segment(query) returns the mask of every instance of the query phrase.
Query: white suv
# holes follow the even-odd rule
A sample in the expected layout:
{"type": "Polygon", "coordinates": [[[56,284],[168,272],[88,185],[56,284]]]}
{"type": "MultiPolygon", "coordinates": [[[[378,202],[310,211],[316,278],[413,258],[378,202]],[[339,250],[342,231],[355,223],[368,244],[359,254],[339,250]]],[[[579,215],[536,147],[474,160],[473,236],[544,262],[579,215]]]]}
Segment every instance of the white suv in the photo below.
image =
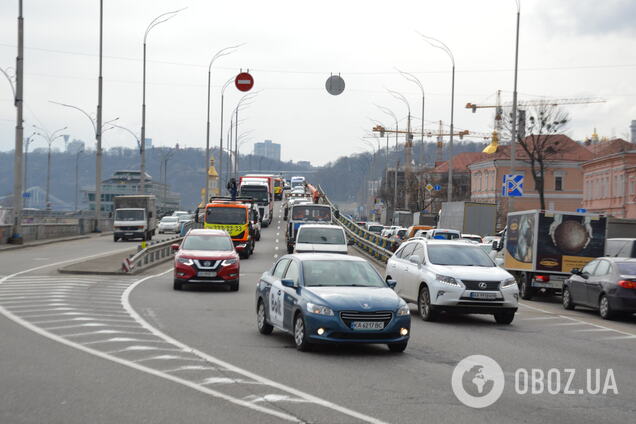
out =
{"type": "Polygon", "coordinates": [[[496,265],[480,246],[462,241],[430,240],[419,239],[405,242],[388,261],[386,267],[386,279],[396,281],[395,291],[406,301],[417,304],[420,316],[427,321],[434,321],[442,311],[466,313],[493,314],[496,321],[501,324],[511,324],[517,311],[519,293],[516,281],[512,275],[496,265]]]}

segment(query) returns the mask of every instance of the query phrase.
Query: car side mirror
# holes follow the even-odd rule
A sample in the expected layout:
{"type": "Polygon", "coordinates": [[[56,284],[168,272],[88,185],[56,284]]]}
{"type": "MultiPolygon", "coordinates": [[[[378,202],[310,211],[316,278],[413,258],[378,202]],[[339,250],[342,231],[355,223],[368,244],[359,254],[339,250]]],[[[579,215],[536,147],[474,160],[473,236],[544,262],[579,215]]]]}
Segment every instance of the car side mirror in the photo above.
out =
{"type": "Polygon", "coordinates": [[[171,245],[171,250],[174,252],[178,251],[180,247],[181,246],[177,243],[175,243],[171,245]]]}
{"type": "Polygon", "coordinates": [[[397,281],[389,279],[390,280],[386,280],[386,282],[389,287],[390,288],[394,290],[397,284],[397,281]]]}
{"type": "Polygon", "coordinates": [[[419,266],[421,263],[421,258],[417,255],[411,255],[408,260],[410,262],[419,266]]]}
{"type": "Polygon", "coordinates": [[[295,288],[296,286],[294,280],[288,279],[283,279],[282,281],[281,279],[281,284],[285,287],[291,288],[295,288]]]}
{"type": "Polygon", "coordinates": [[[588,272],[582,272],[579,274],[582,278],[587,279],[591,276],[590,275],[588,272]]]}

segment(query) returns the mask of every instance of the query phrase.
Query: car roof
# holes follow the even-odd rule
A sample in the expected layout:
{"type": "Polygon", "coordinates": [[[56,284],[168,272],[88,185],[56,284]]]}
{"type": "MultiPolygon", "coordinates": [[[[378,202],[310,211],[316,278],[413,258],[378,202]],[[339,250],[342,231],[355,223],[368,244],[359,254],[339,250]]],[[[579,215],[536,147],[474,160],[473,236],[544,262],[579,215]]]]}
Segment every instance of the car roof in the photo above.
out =
{"type": "Polygon", "coordinates": [[[303,229],[304,228],[334,228],[341,229],[343,228],[338,225],[328,224],[304,224],[299,227],[299,231],[303,229]]]}
{"type": "Polygon", "coordinates": [[[358,262],[367,262],[364,258],[336,253],[297,253],[283,256],[289,258],[294,258],[301,261],[312,260],[326,260],[358,262]]]}
{"type": "Polygon", "coordinates": [[[625,262],[636,263],[636,258],[626,257],[600,257],[595,259],[603,259],[608,260],[612,262],[625,262]]]}
{"type": "Polygon", "coordinates": [[[210,203],[208,203],[206,207],[226,207],[241,208],[245,208],[243,209],[249,208],[248,204],[243,203],[238,201],[234,201],[228,200],[230,201],[217,201],[210,203]]]}
{"type": "Polygon", "coordinates": [[[223,230],[215,229],[192,229],[186,234],[189,235],[195,235],[216,236],[229,236],[227,232],[223,230]]]}

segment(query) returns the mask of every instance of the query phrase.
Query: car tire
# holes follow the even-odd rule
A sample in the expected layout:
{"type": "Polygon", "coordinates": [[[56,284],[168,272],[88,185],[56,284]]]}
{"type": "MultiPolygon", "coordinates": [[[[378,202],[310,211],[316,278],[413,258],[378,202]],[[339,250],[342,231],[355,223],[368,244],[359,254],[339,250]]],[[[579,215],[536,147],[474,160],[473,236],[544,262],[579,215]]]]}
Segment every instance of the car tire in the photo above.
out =
{"type": "Polygon", "coordinates": [[[402,342],[398,343],[391,343],[387,345],[390,351],[396,353],[402,353],[406,349],[408,342],[402,342]]]}
{"type": "Polygon", "coordinates": [[[497,323],[498,324],[502,324],[506,325],[511,324],[514,319],[515,313],[516,312],[510,312],[506,311],[504,312],[500,312],[494,313],[494,318],[497,323]]]}
{"type": "Polygon", "coordinates": [[[599,300],[599,313],[601,317],[606,320],[611,320],[615,318],[616,314],[610,305],[609,300],[605,294],[602,294],[599,300]]]}
{"type": "Polygon", "coordinates": [[[531,279],[533,278],[528,275],[530,274],[525,274],[522,279],[520,283],[519,291],[520,293],[520,297],[525,300],[531,300],[535,293],[534,289],[531,285],[531,279]]]}
{"type": "Polygon", "coordinates": [[[239,282],[237,279],[237,281],[230,283],[229,286],[230,291],[235,291],[233,292],[239,291],[239,282]]]}
{"type": "Polygon", "coordinates": [[[257,325],[258,331],[262,334],[267,335],[271,334],[273,330],[273,326],[267,323],[264,302],[260,299],[257,306],[257,325]]]}
{"type": "Polygon", "coordinates": [[[289,246],[288,244],[287,248],[287,252],[288,254],[292,254],[294,250],[293,246],[289,246]]]}
{"type": "Polygon", "coordinates": [[[258,241],[260,241],[261,236],[260,232],[257,232],[255,236],[255,240],[258,241]]]}
{"type": "Polygon", "coordinates": [[[422,285],[418,297],[418,312],[421,318],[425,321],[431,322],[437,320],[437,313],[433,309],[430,303],[430,293],[428,288],[426,285],[422,285]]]}
{"type": "Polygon", "coordinates": [[[297,350],[302,351],[306,351],[310,350],[310,344],[307,338],[306,328],[304,318],[300,312],[295,316],[294,323],[293,332],[294,342],[297,350]]]}
{"type": "Polygon", "coordinates": [[[568,287],[564,287],[562,297],[562,304],[565,310],[573,310],[575,309],[575,305],[572,299],[571,294],[571,293],[568,287]]]}
{"type": "Polygon", "coordinates": [[[180,281],[176,279],[174,279],[173,284],[173,289],[178,291],[183,289],[183,283],[180,281]]]}
{"type": "Polygon", "coordinates": [[[113,236],[113,241],[116,242],[120,239],[116,236],[113,236]]]}

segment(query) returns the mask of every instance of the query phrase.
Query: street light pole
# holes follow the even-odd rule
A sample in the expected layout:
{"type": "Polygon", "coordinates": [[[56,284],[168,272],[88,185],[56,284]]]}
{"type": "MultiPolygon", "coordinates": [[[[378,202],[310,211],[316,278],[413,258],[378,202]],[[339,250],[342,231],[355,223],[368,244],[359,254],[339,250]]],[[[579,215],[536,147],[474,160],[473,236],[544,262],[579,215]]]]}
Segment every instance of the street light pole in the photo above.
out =
{"type": "Polygon", "coordinates": [[[424,128],[425,96],[425,92],[422,84],[419,79],[412,74],[407,72],[402,71],[398,69],[398,72],[408,80],[418,85],[421,91],[422,97],[421,122],[421,140],[420,163],[423,167],[424,157],[424,128]]]}
{"type": "MultiPolygon", "coordinates": [[[[520,19],[520,0],[516,0],[517,5],[516,28],[515,58],[514,79],[512,114],[512,120],[511,143],[510,150],[511,154],[510,163],[510,174],[514,175],[516,166],[516,148],[518,133],[517,110],[517,88],[518,66],[519,33],[520,19]]],[[[508,196],[508,213],[512,212],[514,207],[514,197],[508,196]]]]}
{"type": "MultiPolygon", "coordinates": [[[[29,137],[25,139],[24,144],[24,175],[23,190],[26,192],[28,189],[28,153],[30,144],[34,141],[33,137],[35,133],[34,131],[29,137]]],[[[28,198],[25,197],[23,200],[23,208],[27,207],[28,203],[28,198]]]]}
{"type": "Polygon", "coordinates": [[[59,133],[64,130],[68,127],[64,127],[56,130],[52,133],[50,133],[44,129],[34,125],[35,128],[41,131],[41,132],[35,134],[44,138],[48,144],[47,165],[46,191],[45,204],[46,209],[50,210],[49,200],[50,194],[50,184],[51,162],[51,154],[52,146],[53,142],[59,138],[61,138],[65,135],[59,133]]]}
{"type": "MultiPolygon", "coordinates": [[[[232,77],[227,80],[223,87],[221,92],[220,113],[220,142],[219,165],[219,183],[220,191],[222,194],[223,182],[223,133],[224,111],[224,93],[227,87],[236,79],[232,77]]],[[[228,155],[228,163],[230,158],[228,155]]]]}
{"type": "Polygon", "coordinates": [[[405,159],[404,160],[404,204],[405,210],[410,210],[409,204],[410,196],[411,166],[411,153],[412,149],[411,132],[411,110],[407,98],[400,93],[391,90],[387,90],[391,95],[404,103],[407,107],[408,112],[407,123],[407,129],[404,152],[405,159]]]}
{"type": "Polygon", "coordinates": [[[204,193],[205,199],[209,199],[208,186],[208,170],[210,159],[210,108],[211,86],[211,69],[214,62],[219,58],[233,53],[241,45],[237,45],[224,48],[218,51],[212,58],[209,64],[208,70],[207,91],[207,112],[206,135],[206,142],[205,161],[204,172],[205,176],[204,193]]]}
{"type": "Polygon", "coordinates": [[[179,10],[163,13],[152,20],[145,30],[143,41],[143,67],[142,90],[142,115],[141,132],[140,155],[141,155],[140,162],[140,192],[145,195],[145,134],[146,102],[145,104],[146,96],[146,61],[147,39],[149,33],[151,29],[160,24],[167,21],[177,15],[176,14],[185,9],[179,9],[179,10]]]}
{"type": "Polygon", "coordinates": [[[447,45],[438,39],[420,34],[430,46],[443,50],[448,55],[451,61],[452,65],[451,101],[451,112],[450,135],[448,158],[448,174],[447,201],[452,201],[453,193],[453,170],[452,166],[453,152],[454,122],[454,104],[455,82],[455,61],[453,53],[447,45]]]}
{"type": "MultiPolygon", "coordinates": [[[[101,232],[100,228],[101,208],[101,191],[102,169],[102,106],[103,80],[102,76],[103,36],[103,0],[100,0],[99,35],[99,62],[98,85],[98,101],[96,113],[96,122],[94,126],[96,142],[96,155],[95,178],[95,233],[101,232]]],[[[76,186],[76,211],[77,209],[77,193],[78,189],[76,186]]]]}

